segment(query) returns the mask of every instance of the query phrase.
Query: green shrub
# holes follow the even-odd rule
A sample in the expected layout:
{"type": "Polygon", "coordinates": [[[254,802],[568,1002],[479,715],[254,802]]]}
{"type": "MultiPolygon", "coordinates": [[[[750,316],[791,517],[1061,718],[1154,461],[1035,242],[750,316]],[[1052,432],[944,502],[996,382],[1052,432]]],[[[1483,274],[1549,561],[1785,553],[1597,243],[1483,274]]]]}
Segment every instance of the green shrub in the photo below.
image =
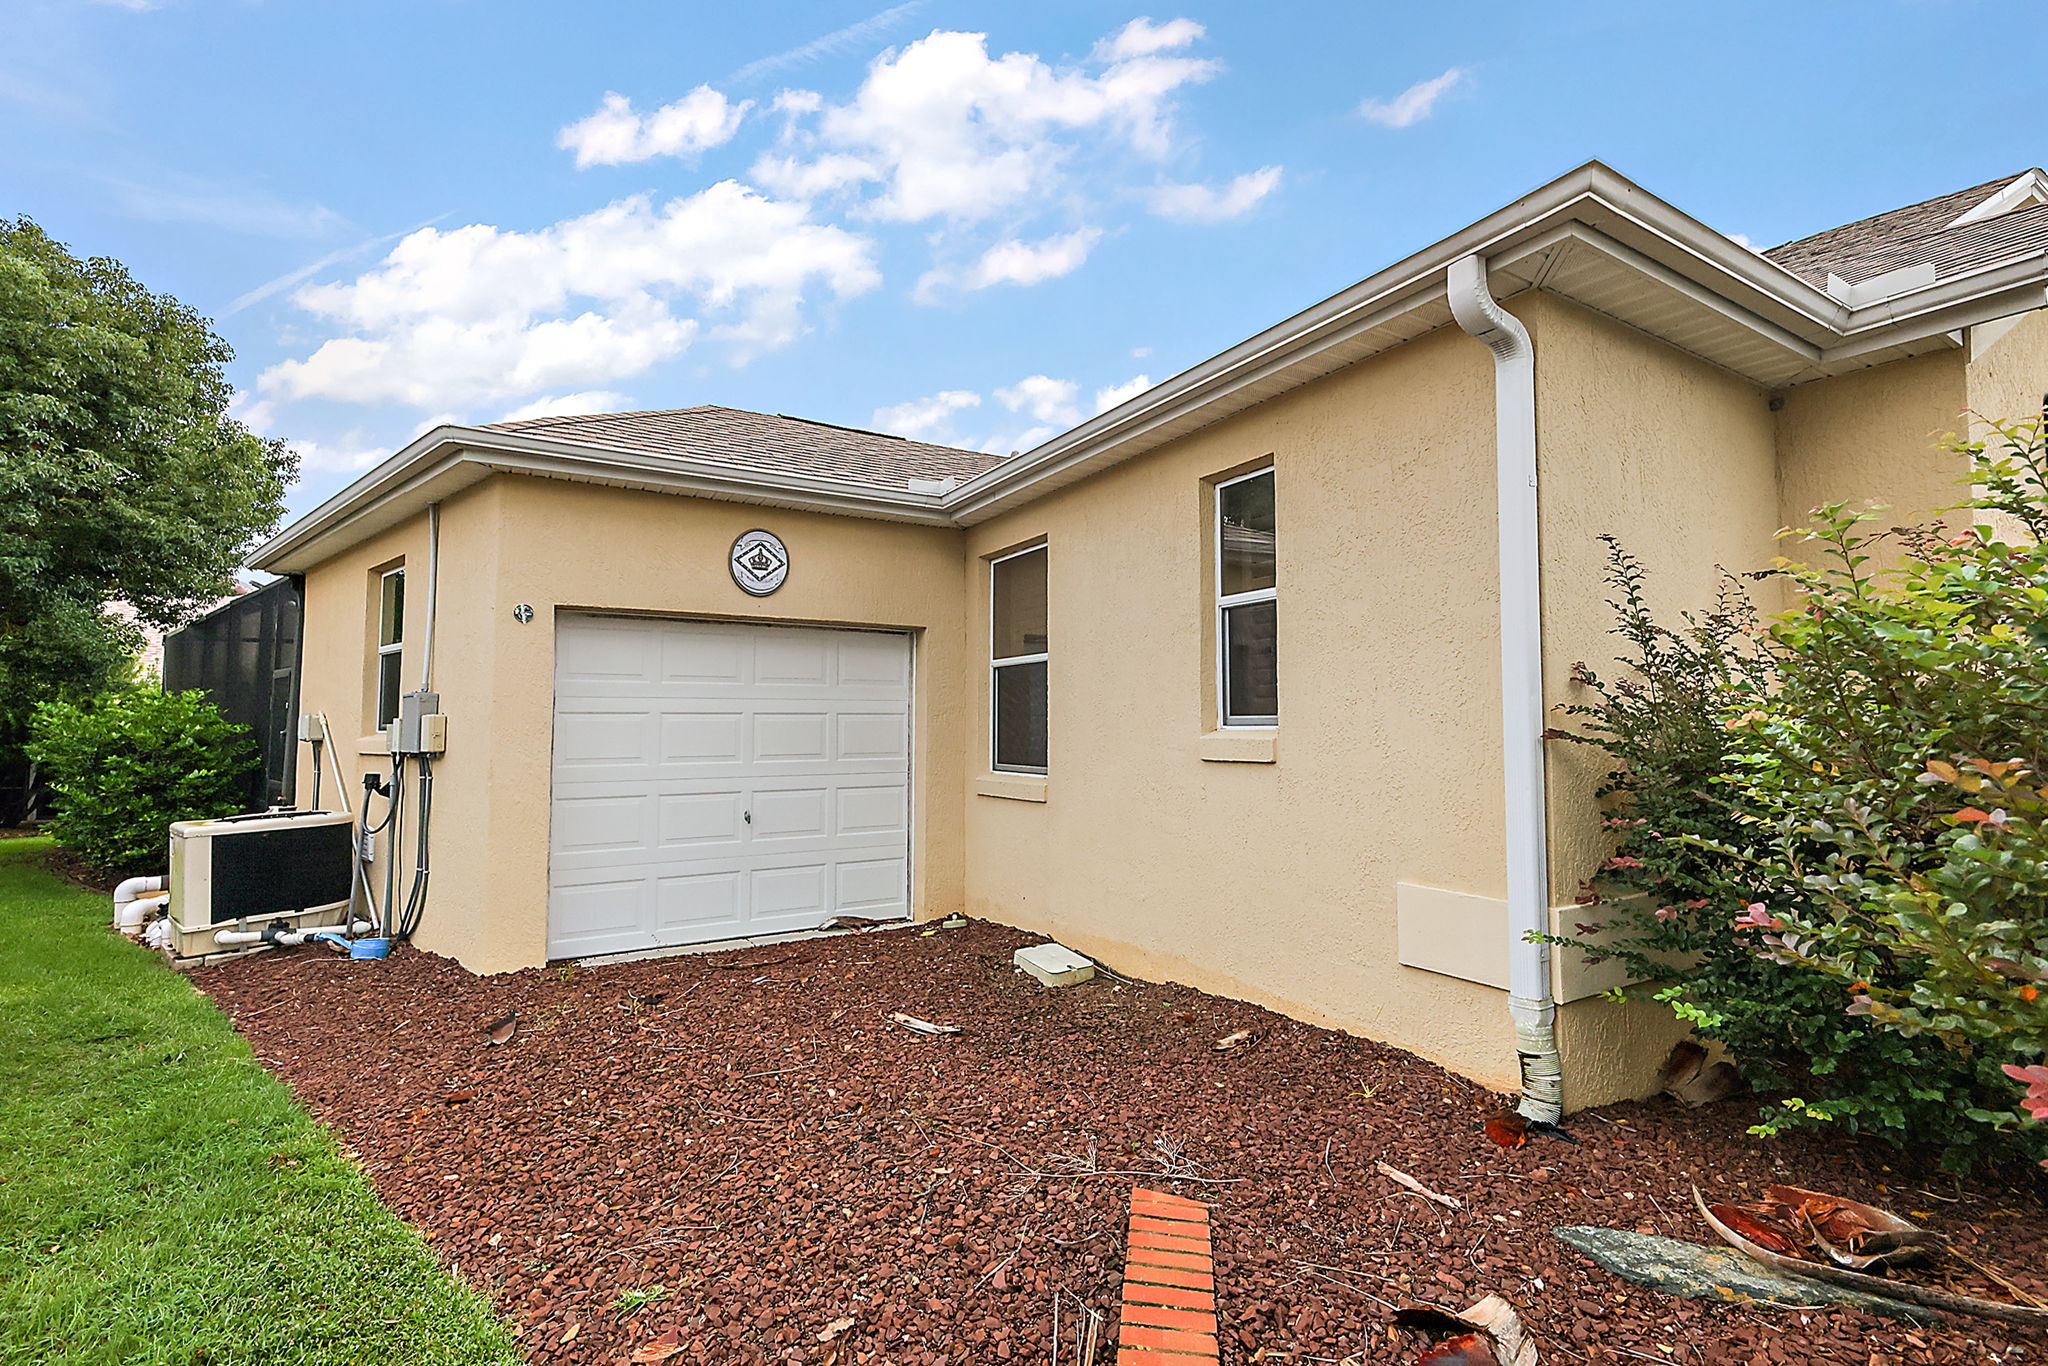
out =
{"type": "Polygon", "coordinates": [[[255,747],[246,727],[230,722],[199,692],[164,692],[140,686],[104,694],[85,703],[51,702],[38,707],[31,726],[30,754],[46,771],[55,798],[49,828],[60,844],[100,872],[111,875],[150,874],[164,869],[170,821],[232,815],[244,809],[237,781],[255,759],[255,747]]]}
{"type": "Polygon", "coordinates": [[[1760,624],[1739,593],[1673,631],[1657,625],[1642,603],[1640,568],[1617,548],[1612,575],[1630,674],[1610,680],[1579,670],[1593,700],[1567,709],[1585,722],[1576,739],[1603,748],[1617,763],[1605,789],[1618,846],[1587,890],[1605,909],[1615,952],[1662,985],[1656,993],[1703,1036],[1725,1041],[1759,1089],[1793,1091],[1758,1129],[1830,1122],[1907,1146],[1936,1145],[1950,1167],[1984,1156],[2048,1155],[2048,1127],[2021,1112],[2022,1091],[2048,1047],[2048,807],[2042,749],[2048,705],[2048,554],[2033,539],[2048,529],[2048,448],[2038,423],[2001,429],[1998,455],[1970,445],[1981,495],[1961,507],[2002,516],[2017,545],[1986,523],[1957,535],[1942,527],[1878,529],[1872,515],[1826,506],[1803,538],[1821,552],[1815,565],[1782,561],[1763,575],[1788,587],[1793,609],[1760,624]]]}

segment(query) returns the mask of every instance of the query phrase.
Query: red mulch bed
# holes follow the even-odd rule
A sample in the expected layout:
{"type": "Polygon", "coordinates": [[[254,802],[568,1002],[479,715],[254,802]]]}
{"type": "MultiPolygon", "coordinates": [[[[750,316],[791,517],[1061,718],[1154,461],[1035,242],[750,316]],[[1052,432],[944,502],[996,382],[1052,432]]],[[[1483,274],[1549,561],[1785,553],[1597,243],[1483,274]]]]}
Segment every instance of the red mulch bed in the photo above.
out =
{"type": "Polygon", "coordinates": [[[1027,936],[981,924],[933,934],[888,931],[626,965],[480,978],[424,952],[357,964],[314,950],[258,955],[195,973],[275,1071],[350,1144],[391,1206],[426,1231],[447,1261],[493,1295],[535,1363],[623,1363],[642,1347],[678,1346],[673,1362],[1045,1363],[1054,1293],[1065,1291],[1114,1316],[1129,1188],[1136,1182],[1213,1202],[1224,1361],[1406,1363],[1420,1343],[1388,1326],[1389,1304],[1418,1299],[1457,1307],[1492,1291],[1516,1304],[1551,1362],[1970,1364],[2048,1360],[2048,1344],[2019,1330],[1971,1321],[1919,1327],[1845,1311],[1738,1307],[1672,1299],[1619,1282],[1549,1236],[1556,1224],[1604,1224],[1711,1242],[1689,1204],[1689,1182],[1740,1196],[1752,1183],[1781,1178],[1914,1212],[2036,1293],[2048,1295],[2048,1220],[2039,1188],[1900,1174],[1879,1154],[1802,1139],[1751,1139],[1752,1102],[1687,1113],[1662,1100],[1575,1116],[1576,1145],[1541,1138],[1514,1152],[1493,1147],[1476,1126],[1493,1097],[1416,1056],[1180,987],[1110,981],[1049,992],[1012,970],[1008,956],[1027,936]],[[1467,1205],[1452,1213],[1403,1192],[1374,1170],[1384,1160],[1467,1205]],[[883,1019],[893,1009],[966,1027],[958,1037],[923,1038],[883,1019]],[[517,1037],[493,1048],[480,1027],[516,1009],[517,1037]],[[1249,1027],[1254,1046],[1217,1054],[1216,1038],[1249,1027]],[[633,1309],[620,1296],[659,1285],[668,1293],[633,1309]],[[857,1322],[829,1347],[817,1335],[847,1316],[857,1322]]]}

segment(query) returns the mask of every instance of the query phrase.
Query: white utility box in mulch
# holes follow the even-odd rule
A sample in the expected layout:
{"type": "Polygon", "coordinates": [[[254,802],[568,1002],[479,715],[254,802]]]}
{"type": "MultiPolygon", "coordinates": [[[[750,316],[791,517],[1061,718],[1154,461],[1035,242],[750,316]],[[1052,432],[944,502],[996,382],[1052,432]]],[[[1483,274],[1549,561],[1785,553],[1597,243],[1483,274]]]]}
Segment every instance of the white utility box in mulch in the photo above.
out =
{"type": "Polygon", "coordinates": [[[1048,987],[1070,986],[1092,980],[1097,972],[1092,960],[1056,943],[1048,943],[1017,949],[1012,956],[1014,965],[1048,987]]]}

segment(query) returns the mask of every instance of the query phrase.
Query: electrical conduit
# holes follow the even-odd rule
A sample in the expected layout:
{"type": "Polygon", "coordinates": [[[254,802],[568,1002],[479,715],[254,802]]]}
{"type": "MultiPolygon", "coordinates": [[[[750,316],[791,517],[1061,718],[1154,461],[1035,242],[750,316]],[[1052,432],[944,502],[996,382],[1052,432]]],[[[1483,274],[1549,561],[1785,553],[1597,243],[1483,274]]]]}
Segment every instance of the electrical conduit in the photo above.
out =
{"type": "Polygon", "coordinates": [[[1550,945],[1536,936],[1550,933],[1545,754],[1534,349],[1525,326],[1498,304],[1489,287],[1485,259],[1473,254],[1450,264],[1446,280],[1450,307],[1460,328],[1492,349],[1495,365],[1496,430],[1503,761],[1508,920],[1509,1001],[1522,1077],[1521,1113],[1530,1120],[1554,1124],[1562,1117],[1563,1080],[1556,1038],[1550,945]]]}

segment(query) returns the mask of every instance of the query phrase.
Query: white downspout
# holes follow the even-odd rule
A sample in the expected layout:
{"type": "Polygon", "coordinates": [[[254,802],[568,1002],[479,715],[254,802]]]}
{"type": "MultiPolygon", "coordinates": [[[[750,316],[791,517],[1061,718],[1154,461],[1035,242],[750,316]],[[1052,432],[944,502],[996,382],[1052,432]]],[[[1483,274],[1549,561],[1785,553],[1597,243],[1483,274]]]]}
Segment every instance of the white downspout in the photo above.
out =
{"type": "Polygon", "coordinates": [[[1446,272],[1449,303],[1459,327],[1491,348],[1495,362],[1497,490],[1503,757],[1508,925],[1509,999],[1522,1080],[1521,1114],[1534,1121],[1555,1124],[1562,1116],[1562,1071],[1556,1041],[1550,946],[1531,933],[1550,934],[1544,722],[1534,352],[1526,327],[1492,297],[1484,259],[1472,254],[1454,262],[1446,272]]]}
{"type": "Polygon", "coordinates": [[[438,588],[440,505],[438,501],[428,504],[428,531],[425,629],[423,635],[420,687],[422,691],[430,690],[432,685],[438,588]]]}

